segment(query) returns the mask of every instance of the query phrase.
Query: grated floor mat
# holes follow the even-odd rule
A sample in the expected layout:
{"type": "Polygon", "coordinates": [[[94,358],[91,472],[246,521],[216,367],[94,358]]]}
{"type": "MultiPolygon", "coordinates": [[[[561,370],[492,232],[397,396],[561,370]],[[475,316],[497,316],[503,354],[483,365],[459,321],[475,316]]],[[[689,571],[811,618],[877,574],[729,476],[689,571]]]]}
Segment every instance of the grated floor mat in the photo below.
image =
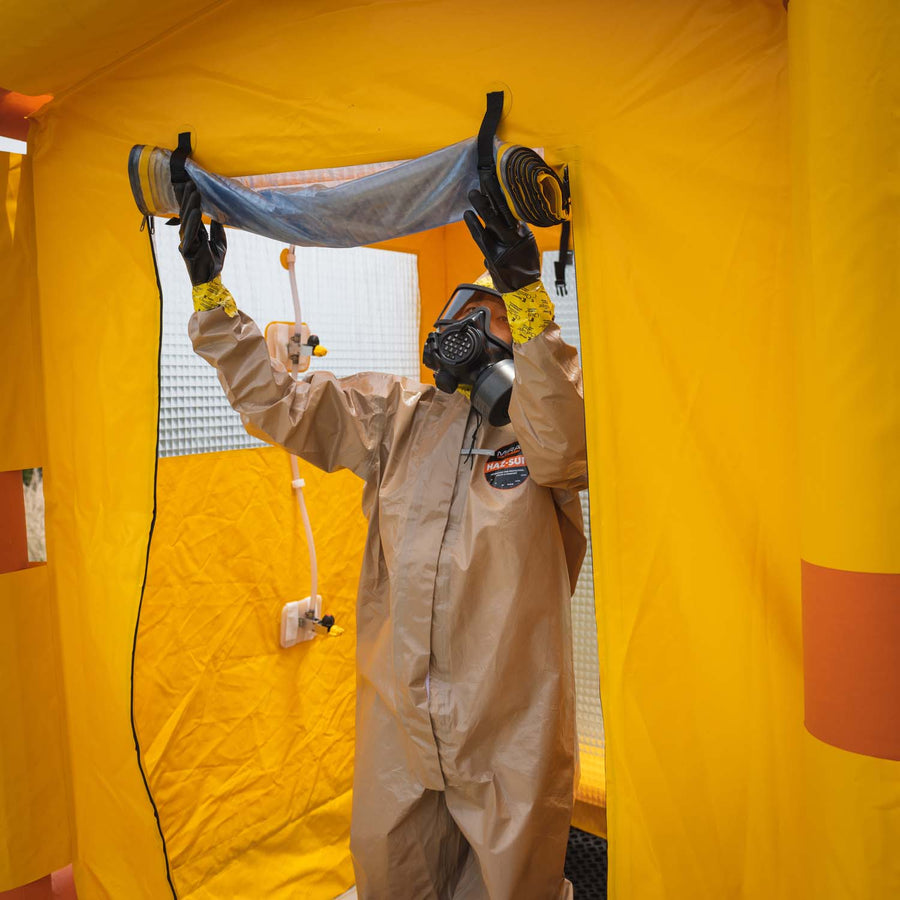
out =
{"type": "Polygon", "coordinates": [[[607,871],[608,861],[606,840],[575,828],[571,827],[565,865],[565,875],[572,882],[574,889],[574,900],[607,900],[607,871]]]}

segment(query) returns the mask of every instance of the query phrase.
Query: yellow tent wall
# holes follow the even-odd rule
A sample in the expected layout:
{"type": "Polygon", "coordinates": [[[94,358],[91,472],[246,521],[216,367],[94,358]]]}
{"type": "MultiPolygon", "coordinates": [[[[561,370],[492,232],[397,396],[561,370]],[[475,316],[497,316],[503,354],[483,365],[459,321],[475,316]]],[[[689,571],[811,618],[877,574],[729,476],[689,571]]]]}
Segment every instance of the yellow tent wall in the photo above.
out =
{"type": "MultiPolygon", "coordinates": [[[[197,159],[225,175],[333,166],[416,156],[474,133],[486,90],[506,82],[514,106],[501,134],[570,163],[575,203],[603,695],[607,740],[611,896],[618,898],[888,898],[900,892],[900,864],[890,850],[900,835],[900,775],[894,763],[857,757],[820,743],[804,730],[799,597],[801,448],[798,438],[798,309],[791,281],[789,133],[826,97],[810,91],[789,111],[787,21],[778,0],[648,0],[642,4],[520,2],[516,10],[443,0],[351,6],[325,0],[310,5],[225,3],[184,21],[67,92],[33,71],[11,89],[57,94],[32,133],[43,364],[46,386],[50,551],[56,555],[73,792],[77,882],[82,899],[169,897],[158,832],[135,759],[129,719],[132,642],[153,505],[158,315],[155,283],[125,175],[126,152],[135,141],[168,145],[186,124],[198,135],[197,159]]],[[[805,66],[804,48],[842,41],[841,18],[854,15],[875,32],[898,14],[886,0],[857,4],[791,2],[791,60],[805,66]]],[[[297,863],[289,846],[266,857],[287,878],[297,863]]],[[[839,57],[851,70],[865,53],[865,41],[839,57]]],[[[801,191],[822,189],[813,170],[801,191]]],[[[897,82],[890,80],[883,97],[897,99],[897,82]]],[[[859,299],[835,292],[835,305],[859,299]]]]}
{"type": "MultiPolygon", "coordinates": [[[[900,664],[900,551],[897,540],[900,481],[897,464],[900,430],[896,404],[900,359],[894,339],[900,324],[900,148],[900,13],[896,3],[878,2],[865,10],[802,8],[793,25],[800,39],[792,42],[793,93],[795,254],[801,327],[803,606],[807,725],[814,734],[840,747],[900,761],[900,664]]],[[[866,772],[892,771],[861,760],[866,772]]]]}
{"type": "MultiPolygon", "coordinates": [[[[0,813],[0,891],[40,877],[68,862],[71,854],[65,730],[59,640],[51,579],[58,571],[54,552],[48,564],[36,564],[14,571],[0,573],[0,813]]],[[[0,472],[45,466],[46,456],[39,320],[35,274],[36,261],[32,193],[32,167],[29,159],[0,152],[0,303],[3,325],[0,329],[0,472]]],[[[2,520],[0,528],[5,529],[13,524],[2,520]]]]}
{"type": "Polygon", "coordinates": [[[277,644],[281,605],[309,594],[309,567],[299,509],[293,497],[289,459],[279,448],[264,448],[161,458],[157,480],[157,517],[135,651],[134,716],[143,765],[166,842],[169,872],[179,897],[294,897],[299,883],[309,897],[336,897],[354,883],[348,847],[353,753],[354,706],[355,596],[365,530],[359,481],[347,472],[329,476],[302,465],[307,503],[316,526],[320,589],[326,608],[347,631],[345,638],[315,641],[285,652],[277,644]]]}

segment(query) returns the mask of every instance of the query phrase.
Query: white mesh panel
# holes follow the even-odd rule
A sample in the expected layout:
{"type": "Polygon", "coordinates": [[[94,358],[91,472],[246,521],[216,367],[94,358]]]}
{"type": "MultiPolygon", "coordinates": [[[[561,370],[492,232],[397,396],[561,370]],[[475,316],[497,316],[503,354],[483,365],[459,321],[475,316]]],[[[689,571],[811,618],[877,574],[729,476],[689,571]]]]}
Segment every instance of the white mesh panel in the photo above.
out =
{"type": "MultiPolygon", "coordinates": [[[[596,776],[604,771],[604,732],[599,690],[599,670],[597,632],[594,599],[592,553],[588,492],[584,491],[580,494],[587,540],[587,552],[572,601],[573,636],[576,685],[576,717],[581,757],[582,777],[578,797],[591,802],[601,802],[605,797],[604,786],[595,784],[591,776],[596,776]]],[[[558,252],[545,252],[542,261],[542,278],[555,305],[556,319],[564,339],[581,353],[576,284],[574,266],[570,265],[566,268],[567,293],[560,297],[554,290],[555,272],[553,264],[558,258],[558,252]]]]}
{"type": "MultiPolygon", "coordinates": [[[[297,248],[296,270],[303,318],[328,350],[326,358],[313,360],[310,368],[332,371],[337,377],[364,371],[381,371],[419,378],[419,304],[416,255],[364,248],[345,249],[297,248]]],[[[187,323],[192,312],[191,285],[178,250],[178,229],[156,220],[157,257],[164,301],[160,425],[160,457],[259,446],[260,442],[246,434],[237,413],[232,410],[212,368],[194,353],[187,335],[187,323]]],[[[263,329],[270,320],[293,321],[289,276],[278,260],[283,245],[246,232],[230,230],[223,280],[241,308],[263,329]]]]}

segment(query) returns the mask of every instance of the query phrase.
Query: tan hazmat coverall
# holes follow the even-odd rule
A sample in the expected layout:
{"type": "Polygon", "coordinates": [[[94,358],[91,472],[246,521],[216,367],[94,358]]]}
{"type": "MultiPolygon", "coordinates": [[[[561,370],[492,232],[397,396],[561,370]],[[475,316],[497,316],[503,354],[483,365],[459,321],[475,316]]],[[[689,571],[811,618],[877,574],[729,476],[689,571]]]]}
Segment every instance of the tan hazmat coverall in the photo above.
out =
{"type": "Polygon", "coordinates": [[[587,485],[581,373],[574,349],[563,342],[556,325],[515,350],[516,380],[507,427],[480,426],[467,398],[392,375],[369,373],[338,379],[323,371],[297,383],[271,359],[257,326],[243,313],[232,319],[217,309],[193,314],[189,328],[194,350],[215,367],[230,401],[250,430],[326,471],[349,468],[365,481],[363,506],[369,525],[358,596],[357,621],[358,700],[351,846],[360,900],[555,900],[571,895],[563,870],[572,804],[575,739],[570,599],[586,547],[578,492],[587,485]],[[474,436],[479,454],[466,456],[474,436]]]}

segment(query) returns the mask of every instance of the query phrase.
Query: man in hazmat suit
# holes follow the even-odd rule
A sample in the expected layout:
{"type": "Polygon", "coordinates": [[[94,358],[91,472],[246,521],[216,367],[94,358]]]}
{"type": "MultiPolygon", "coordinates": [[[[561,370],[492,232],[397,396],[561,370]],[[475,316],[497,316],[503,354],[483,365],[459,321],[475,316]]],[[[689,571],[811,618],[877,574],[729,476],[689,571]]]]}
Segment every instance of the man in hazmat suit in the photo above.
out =
{"type": "Polygon", "coordinates": [[[220,278],[226,245],[224,228],[214,221],[209,237],[201,220],[199,193],[189,182],[181,206],[181,249],[194,285],[195,310],[188,327],[195,351],[215,367],[230,402],[253,432],[326,471],[349,468],[365,481],[363,505],[369,523],[357,607],[358,695],[351,845],[360,900],[561,900],[572,895],[563,871],[573,799],[575,732],[570,600],[585,550],[579,492],[587,479],[581,372],[574,349],[563,342],[540,277],[540,256],[532,233],[489,197],[473,191],[466,221],[481,248],[496,291],[479,284],[460,287],[426,344],[426,363],[435,368],[438,387],[377,372],[341,378],[320,371],[298,382],[271,360],[258,326],[238,308],[220,278]],[[456,351],[471,338],[481,349],[469,379],[456,351]]]}

